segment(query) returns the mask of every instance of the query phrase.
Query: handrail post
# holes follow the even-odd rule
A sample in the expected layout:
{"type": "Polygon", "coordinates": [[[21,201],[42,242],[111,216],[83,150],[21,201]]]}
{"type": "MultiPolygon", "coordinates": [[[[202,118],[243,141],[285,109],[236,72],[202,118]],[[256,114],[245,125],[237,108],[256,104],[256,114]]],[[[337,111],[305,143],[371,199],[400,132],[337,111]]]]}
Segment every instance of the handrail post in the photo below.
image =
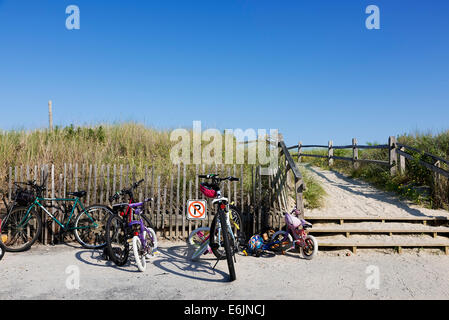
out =
{"type": "Polygon", "coordinates": [[[397,172],[397,154],[396,150],[397,146],[396,143],[396,139],[394,136],[390,136],[388,140],[389,148],[389,157],[390,173],[392,176],[396,174],[397,172]]]}
{"type": "Polygon", "coordinates": [[[284,154],[287,165],[286,169],[291,170],[295,178],[295,197],[296,205],[297,209],[301,212],[302,217],[304,217],[303,191],[305,190],[304,182],[301,174],[291,156],[283,140],[279,141],[279,146],[283,154],[284,154]]]}
{"type": "Polygon", "coordinates": [[[298,163],[301,163],[302,159],[301,157],[302,149],[302,141],[299,141],[298,146],[298,163]]]}
{"type": "MultiPolygon", "coordinates": [[[[400,174],[405,174],[405,168],[406,170],[405,163],[405,158],[404,156],[400,154],[399,157],[399,164],[400,174]]],[[[401,146],[400,151],[405,152],[405,148],[401,146]]]]}
{"type": "Polygon", "coordinates": [[[333,166],[333,141],[331,140],[329,140],[328,145],[328,166],[331,167],[333,166]]]}
{"type": "Polygon", "coordinates": [[[355,138],[352,139],[353,152],[353,156],[352,160],[353,164],[353,167],[355,170],[359,168],[359,162],[357,162],[358,158],[358,152],[357,143],[357,139],[355,138]]]}
{"type": "MultiPolygon", "coordinates": [[[[440,187],[440,174],[438,172],[434,172],[435,188],[435,193],[440,187]]],[[[440,168],[441,166],[440,162],[438,159],[434,164],[435,167],[440,168]]]]}

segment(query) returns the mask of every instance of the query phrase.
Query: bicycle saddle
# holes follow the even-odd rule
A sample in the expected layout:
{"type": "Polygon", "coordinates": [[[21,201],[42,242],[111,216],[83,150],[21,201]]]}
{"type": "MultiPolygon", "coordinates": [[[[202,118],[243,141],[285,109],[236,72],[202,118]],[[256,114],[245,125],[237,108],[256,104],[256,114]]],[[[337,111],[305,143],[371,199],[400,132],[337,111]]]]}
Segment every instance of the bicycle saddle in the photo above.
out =
{"type": "Polygon", "coordinates": [[[311,224],[307,222],[303,223],[303,228],[306,229],[312,228],[312,224],[311,224]]]}
{"type": "Polygon", "coordinates": [[[85,197],[87,194],[87,192],[85,191],[78,191],[76,192],[68,192],[67,195],[72,196],[79,198],[85,197]]]}

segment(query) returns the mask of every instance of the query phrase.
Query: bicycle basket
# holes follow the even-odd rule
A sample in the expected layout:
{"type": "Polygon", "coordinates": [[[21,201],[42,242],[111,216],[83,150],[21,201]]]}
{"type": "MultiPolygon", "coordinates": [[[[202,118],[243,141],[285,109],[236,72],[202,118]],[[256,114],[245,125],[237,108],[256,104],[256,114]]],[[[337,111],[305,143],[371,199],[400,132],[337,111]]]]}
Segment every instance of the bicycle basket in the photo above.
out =
{"type": "Polygon", "coordinates": [[[36,197],[34,193],[34,192],[22,189],[20,189],[16,191],[15,198],[17,203],[24,206],[28,205],[34,201],[36,197]]]}

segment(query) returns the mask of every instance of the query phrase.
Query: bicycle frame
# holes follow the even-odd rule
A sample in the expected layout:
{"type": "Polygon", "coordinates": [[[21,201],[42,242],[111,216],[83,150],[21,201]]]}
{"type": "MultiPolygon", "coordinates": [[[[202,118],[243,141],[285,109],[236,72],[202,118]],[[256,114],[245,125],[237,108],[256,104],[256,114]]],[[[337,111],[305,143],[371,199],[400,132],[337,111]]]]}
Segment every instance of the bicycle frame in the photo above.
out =
{"type": "Polygon", "coordinates": [[[294,241],[293,245],[298,244],[298,245],[303,246],[305,242],[305,238],[307,237],[307,233],[305,229],[303,228],[299,229],[299,226],[295,225],[291,222],[292,218],[296,218],[290,213],[285,212],[285,219],[287,229],[293,237],[294,241]]]}
{"type": "Polygon", "coordinates": [[[144,233],[146,230],[147,234],[151,235],[151,233],[149,229],[144,225],[143,220],[141,216],[142,212],[141,207],[143,206],[144,202],[140,202],[138,203],[129,203],[127,207],[127,209],[125,215],[128,214],[129,216],[128,226],[130,229],[134,225],[139,225],[140,229],[138,236],[142,244],[142,248],[146,248],[146,240],[144,236],[144,233]],[[139,220],[132,220],[132,214],[138,215],[139,216],[139,220]],[[135,208],[135,213],[131,210],[135,208]]]}
{"type": "Polygon", "coordinates": [[[93,227],[97,227],[97,224],[88,213],[82,204],[79,198],[45,198],[37,197],[33,203],[29,207],[25,216],[20,223],[20,225],[26,225],[31,217],[30,213],[33,208],[37,207],[41,209],[54,221],[62,228],[65,230],[69,230],[82,229],[90,228],[90,226],[85,227],[81,227],[75,228],[76,227],[69,228],[69,225],[76,209],[78,205],[82,208],[81,213],[85,213],[93,223],[93,227]],[[72,209],[66,223],[64,224],[61,222],[51,213],[38,201],[45,201],[68,202],[74,202],[72,209]]]}
{"type": "MultiPolygon", "coordinates": [[[[224,203],[226,206],[225,210],[224,208],[222,215],[223,214],[227,215],[225,217],[226,225],[228,232],[231,237],[233,245],[234,247],[236,244],[236,239],[234,233],[232,229],[231,222],[235,225],[237,229],[240,229],[240,226],[239,226],[232,220],[231,211],[227,202],[227,198],[220,198],[220,194],[219,193],[217,199],[213,200],[213,203],[217,203],[218,207],[224,203]]],[[[218,235],[218,239],[221,239],[221,233],[222,231],[220,219],[219,220],[217,216],[218,235]]],[[[216,213],[219,214],[221,213],[216,213]]]]}

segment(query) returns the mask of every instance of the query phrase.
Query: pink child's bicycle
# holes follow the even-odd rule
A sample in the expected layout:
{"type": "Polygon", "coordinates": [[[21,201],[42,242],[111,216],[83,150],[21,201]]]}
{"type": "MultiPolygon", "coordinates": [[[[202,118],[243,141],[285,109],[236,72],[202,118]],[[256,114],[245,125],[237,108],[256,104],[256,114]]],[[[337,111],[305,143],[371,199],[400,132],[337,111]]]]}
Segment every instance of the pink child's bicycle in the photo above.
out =
{"type": "Polygon", "coordinates": [[[295,207],[291,213],[284,212],[287,231],[282,230],[275,233],[272,237],[272,241],[291,242],[291,247],[285,251],[293,249],[299,249],[299,251],[303,256],[306,259],[310,260],[317,254],[318,250],[318,243],[316,239],[312,236],[308,234],[308,230],[313,226],[303,219],[299,218],[300,213],[295,207]]]}

